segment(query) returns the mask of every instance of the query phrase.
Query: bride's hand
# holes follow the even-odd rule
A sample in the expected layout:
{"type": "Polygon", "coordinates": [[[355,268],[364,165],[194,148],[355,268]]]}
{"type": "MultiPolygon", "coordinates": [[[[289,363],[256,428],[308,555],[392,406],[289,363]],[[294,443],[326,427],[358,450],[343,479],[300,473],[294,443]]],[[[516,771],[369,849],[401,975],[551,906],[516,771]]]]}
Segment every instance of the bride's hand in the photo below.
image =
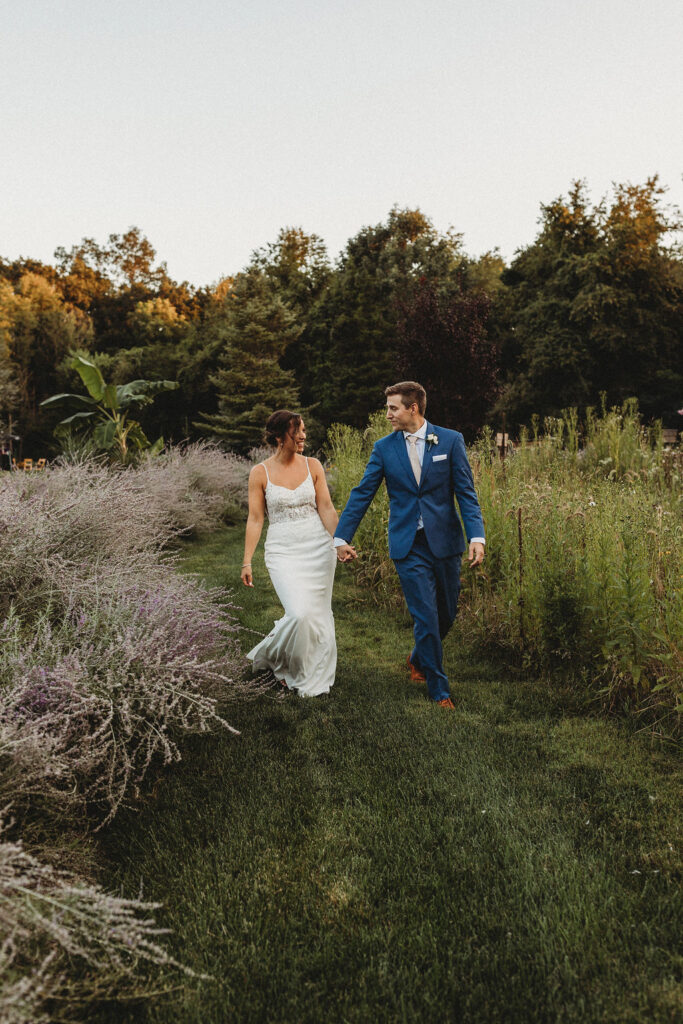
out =
{"type": "Polygon", "coordinates": [[[337,557],[340,562],[345,562],[353,560],[358,557],[355,548],[349,544],[337,546],[336,551],[337,557]]]}
{"type": "Polygon", "coordinates": [[[241,571],[241,579],[244,585],[248,587],[253,587],[253,577],[252,573],[251,562],[242,566],[241,571]]]}

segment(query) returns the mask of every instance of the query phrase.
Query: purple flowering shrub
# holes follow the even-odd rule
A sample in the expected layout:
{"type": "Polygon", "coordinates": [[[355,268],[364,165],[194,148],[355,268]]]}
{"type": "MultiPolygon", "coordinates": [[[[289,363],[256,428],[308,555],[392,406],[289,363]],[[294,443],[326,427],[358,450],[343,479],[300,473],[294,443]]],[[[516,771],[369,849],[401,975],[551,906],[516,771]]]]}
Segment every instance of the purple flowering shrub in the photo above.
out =
{"type": "Polygon", "coordinates": [[[66,872],[54,869],[26,851],[21,843],[8,838],[5,824],[0,818],[0,1018],[4,1024],[39,1024],[50,1021],[76,1019],[79,1005],[93,1001],[91,978],[96,978],[98,998],[121,998],[139,993],[138,966],[140,961],[174,967],[193,974],[168,956],[159,941],[166,932],[156,925],[151,913],[160,905],[119,898],[66,872]],[[88,968],[79,981],[66,972],[69,965],[80,962],[88,968]],[[26,964],[33,964],[33,970],[27,973],[26,964]]]}
{"type": "MultiPolygon", "coordinates": [[[[175,555],[168,548],[183,528],[167,502],[150,500],[158,468],[118,471],[90,463],[61,467],[25,482],[15,477],[0,492],[0,570],[5,607],[0,668],[0,727],[42,737],[51,754],[40,759],[50,793],[94,806],[102,823],[111,819],[124,798],[137,791],[151,764],[178,761],[181,734],[230,727],[217,708],[248,690],[237,640],[237,626],[224,594],[204,588],[198,581],[175,571],[175,555]],[[57,777],[48,764],[53,757],[60,766],[57,777]]],[[[195,487],[187,470],[194,465],[197,474],[214,456],[219,461],[215,479],[226,479],[222,454],[203,447],[175,459],[186,468],[174,476],[182,505],[182,486],[195,487]]],[[[10,760],[5,755],[0,763],[0,796],[20,800],[3,782],[10,760]]],[[[35,771],[25,776],[32,789],[36,784],[35,771]]]]}
{"type": "MultiPolygon", "coordinates": [[[[225,592],[205,588],[198,579],[176,572],[178,537],[219,526],[230,507],[244,507],[249,464],[201,444],[122,471],[90,462],[59,465],[39,474],[5,474],[0,485],[0,809],[10,807],[21,825],[68,829],[75,820],[100,828],[125,804],[138,799],[151,770],[180,759],[183,735],[217,729],[235,732],[224,717],[230,702],[255,691],[245,680],[233,609],[225,592]]],[[[148,905],[115,899],[72,876],[69,880],[14,843],[9,825],[0,837],[0,1019],[19,1023],[53,1019],[49,1000],[57,996],[68,1017],[75,985],[80,1006],[92,999],[125,993],[140,958],[167,964],[148,905]],[[74,957],[91,966],[73,981],[74,957]]]]}
{"type": "MultiPolygon", "coordinates": [[[[61,798],[91,804],[103,823],[111,819],[123,800],[137,791],[152,763],[170,763],[180,759],[178,741],[183,733],[207,731],[215,726],[233,731],[219,712],[219,706],[247,691],[247,684],[241,681],[241,662],[234,623],[228,609],[217,604],[218,593],[206,590],[193,580],[170,572],[166,579],[156,579],[154,591],[124,577],[119,587],[113,587],[111,578],[101,593],[95,581],[88,589],[78,580],[79,605],[69,601],[73,594],[52,590],[53,604],[34,624],[30,643],[21,645],[21,627],[16,616],[5,624],[7,642],[0,664],[0,678],[13,681],[0,692],[0,723],[22,727],[43,737],[60,764],[59,779],[51,779],[61,798]],[[67,608],[66,617],[54,624],[54,611],[67,608]]],[[[0,772],[0,800],[10,797],[0,772]]]]}
{"type": "Polygon", "coordinates": [[[171,449],[158,457],[148,456],[142,460],[136,472],[138,480],[155,506],[166,509],[174,525],[185,532],[199,534],[209,532],[225,521],[232,519],[246,510],[248,503],[248,478],[252,463],[232,453],[226,453],[210,442],[202,441],[171,449]]]}

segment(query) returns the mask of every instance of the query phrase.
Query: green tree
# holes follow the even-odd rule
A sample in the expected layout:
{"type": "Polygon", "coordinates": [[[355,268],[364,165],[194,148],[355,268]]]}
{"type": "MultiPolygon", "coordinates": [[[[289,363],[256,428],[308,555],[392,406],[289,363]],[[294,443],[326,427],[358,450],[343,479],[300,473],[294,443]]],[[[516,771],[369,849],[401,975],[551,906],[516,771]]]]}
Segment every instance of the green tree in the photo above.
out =
{"type": "Polygon", "coordinates": [[[497,394],[498,376],[498,353],[496,343],[489,337],[487,329],[492,299],[482,289],[454,286],[449,293],[424,277],[412,286],[408,294],[400,303],[400,313],[396,336],[396,370],[403,379],[419,379],[428,393],[428,415],[432,421],[462,431],[468,441],[473,439],[486,421],[486,415],[497,394]]]}
{"type": "Polygon", "coordinates": [[[178,284],[169,277],[165,263],[157,263],[155,248],[136,226],[122,234],[110,234],[106,245],[101,245],[91,238],[85,238],[70,250],[60,247],[55,252],[61,287],[67,301],[89,313],[94,323],[97,350],[107,351],[133,347],[146,342],[135,334],[136,327],[140,326],[140,318],[136,312],[140,303],[161,299],[173,305],[180,319],[188,321],[197,315],[202,301],[187,283],[178,284]]]}
{"type": "Polygon", "coordinates": [[[281,367],[294,371],[303,400],[309,407],[317,404],[314,390],[317,349],[317,339],[309,324],[310,313],[329,283],[332,272],[325,244],[319,236],[305,233],[301,228],[287,227],[280,230],[276,240],[253,254],[251,266],[265,274],[274,292],[294,314],[300,332],[286,348],[280,360],[281,367]]]}
{"type": "Polygon", "coordinates": [[[6,280],[0,280],[0,343],[7,352],[13,384],[17,392],[15,403],[21,431],[27,445],[45,444],[51,431],[52,421],[41,414],[39,407],[41,400],[53,392],[59,381],[59,367],[68,352],[75,347],[88,347],[92,338],[91,324],[87,316],[65,303],[57,288],[43,276],[26,272],[14,287],[6,280]]]}
{"type": "Polygon", "coordinates": [[[645,414],[661,416],[683,391],[682,344],[683,280],[679,250],[664,244],[666,236],[679,227],[678,219],[662,206],[663,190],[654,177],[642,186],[616,186],[611,205],[605,200],[592,208],[583,183],[575,183],[568,197],[542,207],[541,229],[535,242],[520,252],[502,278],[507,287],[507,332],[501,354],[507,382],[496,411],[506,414],[510,423],[528,422],[532,414],[557,415],[564,407],[597,405],[601,391],[606,393],[608,404],[620,404],[628,397],[636,395],[645,414]]]}
{"type": "Polygon", "coordinates": [[[394,207],[385,223],[363,229],[349,241],[327,286],[309,314],[310,347],[316,354],[311,393],[320,404],[318,414],[326,425],[335,420],[359,427],[365,426],[368,414],[382,404],[384,387],[396,379],[395,343],[398,314],[397,299],[405,294],[411,283],[424,276],[436,282],[449,282],[463,259],[460,236],[455,234],[439,235],[429,220],[418,210],[400,210],[394,207]]]}
{"type": "MultiPolygon", "coordinates": [[[[217,413],[203,412],[199,421],[194,424],[198,429],[223,439],[231,446],[244,452],[259,442],[265,420],[274,409],[288,407],[299,410],[299,392],[293,372],[282,368],[279,361],[285,351],[296,339],[301,331],[294,314],[273,290],[267,276],[259,269],[252,269],[236,278],[233,286],[225,296],[222,317],[214,320],[214,345],[220,345],[217,370],[208,378],[216,391],[217,413]]],[[[201,353],[206,357],[206,348],[201,353]]]]}

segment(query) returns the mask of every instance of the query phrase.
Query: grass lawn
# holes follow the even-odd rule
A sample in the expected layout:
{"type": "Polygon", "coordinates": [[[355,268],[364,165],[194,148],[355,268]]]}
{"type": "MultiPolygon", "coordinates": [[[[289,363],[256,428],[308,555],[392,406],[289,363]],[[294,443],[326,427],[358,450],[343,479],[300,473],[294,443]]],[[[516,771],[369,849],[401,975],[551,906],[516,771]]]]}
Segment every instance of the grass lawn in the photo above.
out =
{"type": "MultiPolygon", "coordinates": [[[[338,676],[331,696],[308,700],[267,694],[229,713],[242,736],[197,737],[187,744],[185,761],[164,774],[156,794],[138,813],[122,812],[103,839],[111,888],[165,902],[160,921],[173,930],[168,945],[174,955],[212,981],[165,975],[166,994],[148,1003],[107,1009],[98,1020],[116,1022],[335,1022],[406,1021],[525,1022],[674,1022],[683,1012],[680,982],[678,821],[680,784],[672,755],[655,751],[618,723],[583,716],[541,682],[510,677],[499,667],[465,658],[450,642],[447,661],[457,711],[448,713],[431,704],[401,666],[411,645],[410,623],[399,615],[377,610],[338,566],[335,605],[339,650],[338,676]]],[[[185,566],[213,583],[231,585],[238,579],[243,535],[238,527],[188,547],[185,566]]],[[[259,556],[255,559],[256,590],[237,593],[244,628],[266,633],[280,610],[259,556]]]]}

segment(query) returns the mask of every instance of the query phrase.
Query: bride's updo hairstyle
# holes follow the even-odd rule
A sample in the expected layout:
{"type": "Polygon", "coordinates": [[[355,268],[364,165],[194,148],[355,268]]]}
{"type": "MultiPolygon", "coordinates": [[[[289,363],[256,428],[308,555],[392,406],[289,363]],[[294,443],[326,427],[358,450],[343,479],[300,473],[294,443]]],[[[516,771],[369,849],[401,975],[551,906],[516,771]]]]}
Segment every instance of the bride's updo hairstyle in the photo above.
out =
{"type": "Polygon", "coordinates": [[[291,432],[292,428],[297,429],[301,422],[301,416],[288,410],[278,410],[271,414],[265,424],[264,439],[267,445],[274,448],[278,446],[278,442],[282,442],[283,438],[291,432]]]}

